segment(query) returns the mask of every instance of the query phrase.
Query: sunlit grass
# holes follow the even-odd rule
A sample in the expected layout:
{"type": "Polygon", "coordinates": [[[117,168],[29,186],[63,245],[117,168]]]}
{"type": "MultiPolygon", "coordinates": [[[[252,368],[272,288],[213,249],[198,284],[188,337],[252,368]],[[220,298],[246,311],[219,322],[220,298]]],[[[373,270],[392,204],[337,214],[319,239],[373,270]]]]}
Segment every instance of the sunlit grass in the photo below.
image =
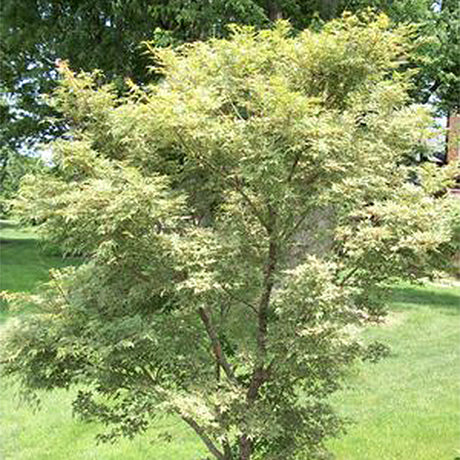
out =
{"type": "Polygon", "coordinates": [[[0,412],[0,458],[15,460],[59,460],[63,459],[82,460],[141,460],[166,460],[179,459],[196,460],[203,459],[205,451],[197,440],[193,432],[176,418],[169,417],[160,419],[145,435],[137,437],[133,440],[123,439],[114,444],[96,443],[95,436],[104,429],[100,425],[84,423],[72,416],[71,404],[75,391],[55,390],[43,396],[42,409],[34,413],[30,407],[18,404],[18,400],[14,396],[14,389],[1,382],[0,387],[2,402],[0,412]],[[158,436],[166,432],[172,433],[172,440],[168,442],[158,436]]]}
{"type": "Polygon", "coordinates": [[[401,287],[395,289],[391,313],[386,324],[369,330],[366,335],[385,342],[391,346],[391,356],[375,365],[362,365],[357,375],[352,381],[349,388],[335,396],[335,401],[342,408],[342,412],[355,420],[344,438],[330,443],[338,459],[363,460],[385,459],[453,460],[460,451],[460,293],[458,288],[450,288],[431,285],[427,287],[401,287]]]}

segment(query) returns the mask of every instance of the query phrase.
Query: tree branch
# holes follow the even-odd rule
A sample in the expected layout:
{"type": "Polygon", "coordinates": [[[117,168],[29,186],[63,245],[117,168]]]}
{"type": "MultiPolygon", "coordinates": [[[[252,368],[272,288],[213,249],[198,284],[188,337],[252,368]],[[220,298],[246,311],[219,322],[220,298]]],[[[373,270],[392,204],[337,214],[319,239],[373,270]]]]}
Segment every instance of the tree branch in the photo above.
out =
{"type": "Polygon", "coordinates": [[[62,288],[59,282],[53,274],[51,270],[49,274],[50,277],[54,282],[65,303],[70,306],[71,304],[69,299],[65,292],[62,288]]]}
{"type": "Polygon", "coordinates": [[[302,224],[308,216],[312,210],[308,209],[307,210],[307,211],[303,213],[295,224],[290,230],[290,231],[285,233],[280,236],[280,239],[288,239],[292,237],[302,224]]]}
{"type": "Polygon", "coordinates": [[[208,161],[204,158],[192,150],[185,141],[180,132],[178,130],[176,133],[181,144],[183,148],[189,152],[206,166],[216,173],[221,176],[222,179],[228,182],[231,181],[237,191],[252,210],[255,215],[263,227],[267,228],[268,224],[265,220],[260,211],[243,189],[238,177],[230,177],[222,172],[220,169],[213,165],[208,161]]]}
{"type": "Polygon", "coordinates": [[[258,348],[258,362],[253,372],[247,395],[247,401],[251,404],[257,397],[259,389],[267,380],[269,376],[269,369],[266,370],[264,360],[265,360],[267,348],[266,341],[268,329],[268,314],[271,296],[273,290],[274,282],[273,276],[277,263],[278,252],[277,243],[275,237],[275,221],[276,217],[274,209],[269,204],[269,243],[268,254],[264,272],[264,287],[260,299],[258,309],[257,350],[258,348]]]}
{"type": "Polygon", "coordinates": [[[225,293],[231,298],[236,301],[242,303],[251,309],[251,310],[257,314],[257,310],[256,307],[243,299],[240,298],[231,293],[231,291],[230,291],[222,285],[220,285],[220,286],[225,293]]]}
{"type": "MultiPolygon", "coordinates": [[[[311,211],[311,209],[307,208],[307,210],[301,215],[299,219],[290,230],[286,229],[286,231],[282,232],[279,239],[282,240],[291,238],[309,215],[311,211]]],[[[320,175],[320,172],[316,172],[312,174],[305,180],[306,184],[310,185],[317,180],[320,175]]],[[[294,163],[293,166],[294,168],[294,163]]]]}
{"type": "Polygon", "coordinates": [[[233,182],[234,182],[237,191],[251,208],[258,219],[262,226],[268,230],[269,224],[263,217],[260,212],[252,201],[244,191],[238,178],[234,178],[233,182]]]}
{"type": "Polygon", "coordinates": [[[277,257],[277,245],[273,237],[271,235],[268,252],[268,257],[265,269],[264,282],[264,288],[259,302],[258,313],[258,323],[257,340],[258,350],[261,356],[264,357],[266,352],[266,341],[268,313],[271,295],[274,283],[273,274],[276,267],[277,257]]]}
{"type": "Polygon", "coordinates": [[[211,453],[219,460],[225,460],[225,456],[215,445],[209,437],[205,432],[203,428],[199,426],[197,422],[191,418],[183,415],[181,417],[197,434],[206,446],[211,453]]]}
{"type": "Polygon", "coordinates": [[[216,331],[212,322],[210,316],[208,312],[205,308],[201,307],[198,309],[198,313],[205,327],[207,333],[211,341],[213,350],[217,363],[223,368],[225,373],[231,382],[238,383],[231,367],[224,355],[221,344],[216,331]]]}
{"type": "Polygon", "coordinates": [[[359,266],[355,266],[349,273],[345,275],[345,276],[339,284],[339,286],[343,287],[352,276],[358,271],[360,267],[359,266]]]}
{"type": "Polygon", "coordinates": [[[299,162],[301,154],[299,151],[295,156],[294,159],[293,163],[290,170],[287,178],[287,182],[291,182],[293,176],[296,168],[299,162]]]}

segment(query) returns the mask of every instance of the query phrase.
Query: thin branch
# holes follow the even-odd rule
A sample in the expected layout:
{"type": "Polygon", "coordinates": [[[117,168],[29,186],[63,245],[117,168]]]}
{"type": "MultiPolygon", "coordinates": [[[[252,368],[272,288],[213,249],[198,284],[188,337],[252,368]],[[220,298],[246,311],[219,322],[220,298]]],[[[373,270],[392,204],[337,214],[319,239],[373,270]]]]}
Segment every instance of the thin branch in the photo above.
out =
{"type": "Polygon", "coordinates": [[[269,225],[267,221],[263,217],[261,213],[243,189],[241,184],[239,178],[235,177],[233,180],[235,186],[237,191],[242,197],[253,211],[256,216],[261,224],[262,224],[262,226],[268,230],[269,225]]]}
{"type": "Polygon", "coordinates": [[[303,223],[310,213],[312,211],[309,209],[302,215],[301,215],[299,219],[295,224],[290,230],[290,231],[280,235],[280,240],[288,239],[292,237],[303,223]]]}
{"type": "Polygon", "coordinates": [[[220,169],[213,165],[208,161],[204,158],[192,150],[185,141],[179,131],[176,132],[180,142],[185,150],[187,150],[200,161],[209,168],[213,171],[220,175],[225,181],[232,183],[235,189],[241,196],[251,209],[262,225],[263,227],[267,228],[267,223],[263,217],[260,211],[243,189],[241,184],[239,178],[235,177],[230,177],[224,174],[220,169]]]}
{"type": "Polygon", "coordinates": [[[294,160],[287,178],[287,182],[291,182],[293,176],[296,168],[300,160],[301,153],[299,151],[295,156],[294,160]]]}
{"type": "Polygon", "coordinates": [[[356,273],[359,268],[359,266],[356,266],[348,273],[340,283],[339,286],[342,287],[343,287],[350,278],[356,273]]]}
{"type": "Polygon", "coordinates": [[[215,445],[206,433],[204,429],[200,426],[199,426],[197,422],[191,418],[183,415],[181,417],[197,434],[206,446],[211,453],[219,460],[225,460],[225,456],[215,445]]]}
{"type": "MultiPolygon", "coordinates": [[[[303,223],[310,213],[312,211],[308,208],[300,217],[299,219],[289,231],[288,230],[288,229],[280,235],[280,240],[288,239],[292,237],[298,229],[303,223]]],[[[309,178],[305,181],[309,184],[312,184],[320,175],[319,171],[318,173],[311,174],[309,178]]]]}
{"type": "Polygon", "coordinates": [[[257,310],[255,306],[246,301],[245,300],[238,297],[233,294],[226,288],[222,285],[220,285],[220,286],[225,293],[234,300],[238,302],[242,303],[248,307],[255,313],[257,314],[257,310]]]}
{"type": "MultiPolygon", "coordinates": [[[[228,99],[225,101],[229,103],[238,119],[242,121],[246,121],[241,115],[238,109],[235,105],[231,97],[232,96],[228,94],[226,95],[228,99]]],[[[222,109],[220,109],[220,114],[225,117],[227,114],[222,111],[222,109]]]]}
{"type": "Polygon", "coordinates": [[[59,282],[54,275],[53,275],[51,271],[49,274],[50,277],[54,282],[63,299],[68,306],[72,305],[71,304],[69,299],[67,295],[63,289],[62,288],[59,282]]]}
{"type": "Polygon", "coordinates": [[[258,321],[257,342],[259,353],[263,359],[265,355],[266,351],[266,339],[268,324],[268,311],[274,283],[273,274],[275,270],[277,261],[277,245],[272,236],[269,246],[267,262],[265,267],[264,286],[262,294],[259,302],[258,313],[258,321]]]}
{"type": "Polygon", "coordinates": [[[205,327],[207,334],[211,341],[213,350],[216,360],[223,369],[230,381],[237,384],[237,381],[233,371],[230,365],[226,359],[222,349],[222,347],[208,311],[205,308],[201,307],[198,309],[198,313],[205,327]]]}
{"type": "Polygon", "coordinates": [[[145,366],[142,368],[147,375],[155,386],[158,386],[159,384],[158,379],[158,375],[160,371],[161,370],[161,366],[160,365],[158,369],[157,367],[156,373],[157,375],[154,375],[150,368],[145,366]]]}

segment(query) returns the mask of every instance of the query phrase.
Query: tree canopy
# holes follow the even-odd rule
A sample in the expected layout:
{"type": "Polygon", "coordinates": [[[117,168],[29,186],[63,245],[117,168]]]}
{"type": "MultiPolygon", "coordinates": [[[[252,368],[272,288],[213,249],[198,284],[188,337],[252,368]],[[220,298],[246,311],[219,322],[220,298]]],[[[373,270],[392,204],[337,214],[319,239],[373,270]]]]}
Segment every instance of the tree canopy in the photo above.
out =
{"type": "Polygon", "coordinates": [[[270,30],[234,27],[231,37],[153,51],[162,79],[146,88],[132,84],[128,94],[119,99],[115,85],[101,85],[100,74],[74,73],[61,62],[62,82],[55,95],[55,105],[65,116],[68,135],[52,144],[54,169],[25,179],[15,206],[23,218],[40,224],[45,236],[68,252],[84,257],[81,266],[52,273],[52,279],[40,294],[26,300],[35,310],[12,322],[3,335],[3,374],[17,376],[26,392],[79,384],[82,389],[74,403],[74,410],[86,419],[103,421],[108,428],[104,439],[141,432],[160,414],[173,413],[189,424],[217,460],[248,459],[325,458],[324,440],[343,431],[343,422],[326,400],[339,387],[352,361],[374,357],[384,350],[381,345],[361,343],[359,328],[383,316],[388,283],[397,280],[417,280],[442,266],[451,236],[450,200],[438,192],[445,185],[450,169],[404,166],[404,157],[422,138],[432,121],[424,108],[407,104],[410,75],[400,64],[410,48],[410,32],[405,26],[391,31],[387,16],[360,18],[348,16],[325,26],[320,33],[307,30],[295,35],[285,21],[270,30]]]}
{"type": "Polygon", "coordinates": [[[149,62],[140,43],[147,40],[159,47],[211,37],[226,36],[229,23],[249,24],[260,27],[282,17],[289,20],[298,31],[340,15],[346,10],[355,12],[368,7],[386,12],[395,23],[410,23],[419,25],[419,34],[425,42],[417,56],[416,64],[420,69],[416,90],[412,94],[419,102],[432,96],[432,101],[446,111],[458,106],[459,97],[458,40],[459,14],[458,2],[451,0],[417,0],[409,2],[395,2],[388,0],[365,0],[291,1],[244,0],[234,1],[222,0],[210,2],[181,0],[153,2],[148,0],[122,1],[93,0],[75,1],[26,0],[22,1],[4,0],[0,7],[0,38],[1,88],[6,96],[1,107],[1,137],[8,140],[13,149],[32,141],[57,134],[60,129],[47,118],[55,114],[42,97],[56,85],[56,59],[68,60],[74,71],[100,69],[108,80],[115,80],[120,90],[124,88],[124,78],[130,78],[139,83],[146,83],[152,78],[147,69],[149,62]]]}
{"type": "MultiPolygon", "coordinates": [[[[3,0],[0,5],[0,89],[2,93],[0,104],[0,193],[4,199],[19,185],[14,180],[19,176],[9,174],[14,168],[8,166],[9,161],[18,165],[24,155],[14,158],[18,152],[24,153],[37,148],[37,143],[61,136],[65,130],[56,111],[47,101],[47,96],[57,84],[56,63],[65,59],[75,71],[99,69],[103,72],[99,77],[115,83],[119,94],[127,89],[125,81],[128,77],[139,84],[146,84],[156,77],[148,68],[151,58],[145,52],[144,40],[155,46],[176,46],[181,43],[212,37],[223,37],[229,34],[228,24],[235,23],[266,27],[278,18],[288,19],[297,31],[308,27],[317,29],[330,19],[338,17],[345,11],[356,12],[370,7],[387,13],[395,25],[409,23],[417,26],[419,45],[408,57],[407,67],[418,70],[414,77],[415,85],[409,93],[416,102],[430,102],[443,114],[458,110],[460,81],[459,6],[456,0],[415,0],[408,2],[395,2],[391,0],[312,0],[307,2],[299,0],[230,0],[207,1],[173,0],[152,2],[148,0],[119,1],[107,0],[62,1],[48,0],[3,0]]],[[[28,160],[24,160],[23,170],[27,169],[28,160]]]]}

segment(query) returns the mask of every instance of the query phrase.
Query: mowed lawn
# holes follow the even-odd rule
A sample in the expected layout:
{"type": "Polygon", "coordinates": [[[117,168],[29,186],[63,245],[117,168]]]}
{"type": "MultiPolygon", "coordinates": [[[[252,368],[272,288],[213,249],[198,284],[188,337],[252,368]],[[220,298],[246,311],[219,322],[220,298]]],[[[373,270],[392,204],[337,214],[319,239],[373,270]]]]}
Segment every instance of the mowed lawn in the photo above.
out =
{"type": "MultiPolygon", "coordinates": [[[[392,346],[390,357],[376,364],[361,364],[354,369],[345,389],[334,396],[332,401],[341,413],[353,420],[345,437],[328,443],[339,460],[454,460],[460,453],[460,285],[443,286],[429,285],[425,287],[395,287],[391,311],[385,324],[371,328],[365,332],[365,339],[378,339],[392,346]]],[[[193,433],[177,419],[170,417],[158,420],[155,425],[147,434],[132,441],[123,440],[113,445],[98,445],[93,438],[102,428],[95,424],[84,424],[72,417],[71,404],[73,392],[54,391],[43,396],[42,411],[36,412],[18,402],[15,389],[2,381],[0,387],[0,460],[118,459],[196,460],[205,458],[205,451],[193,433]],[[160,435],[166,431],[172,436],[168,443],[160,435]]],[[[19,230],[10,223],[1,222],[0,233],[1,249],[0,290],[31,290],[38,283],[47,279],[48,269],[74,262],[43,253],[33,233],[19,230]]],[[[9,313],[3,312],[3,319],[7,320],[9,313]]]]}
{"type": "MultiPolygon", "coordinates": [[[[52,251],[43,249],[32,229],[18,229],[18,225],[13,222],[4,220],[0,220],[0,291],[4,290],[17,292],[30,291],[41,282],[48,281],[49,268],[59,268],[76,262],[76,260],[66,259],[56,255],[52,255],[52,251]]],[[[0,303],[0,321],[6,318],[5,312],[0,303]]]]}
{"type": "Polygon", "coordinates": [[[350,386],[335,397],[334,402],[341,407],[341,411],[355,421],[344,438],[330,443],[339,460],[451,460],[460,459],[460,287],[445,287],[430,285],[426,287],[400,287],[394,289],[392,308],[385,325],[368,329],[366,336],[386,343],[391,346],[391,356],[377,364],[360,365],[351,380],[350,386]]]}

